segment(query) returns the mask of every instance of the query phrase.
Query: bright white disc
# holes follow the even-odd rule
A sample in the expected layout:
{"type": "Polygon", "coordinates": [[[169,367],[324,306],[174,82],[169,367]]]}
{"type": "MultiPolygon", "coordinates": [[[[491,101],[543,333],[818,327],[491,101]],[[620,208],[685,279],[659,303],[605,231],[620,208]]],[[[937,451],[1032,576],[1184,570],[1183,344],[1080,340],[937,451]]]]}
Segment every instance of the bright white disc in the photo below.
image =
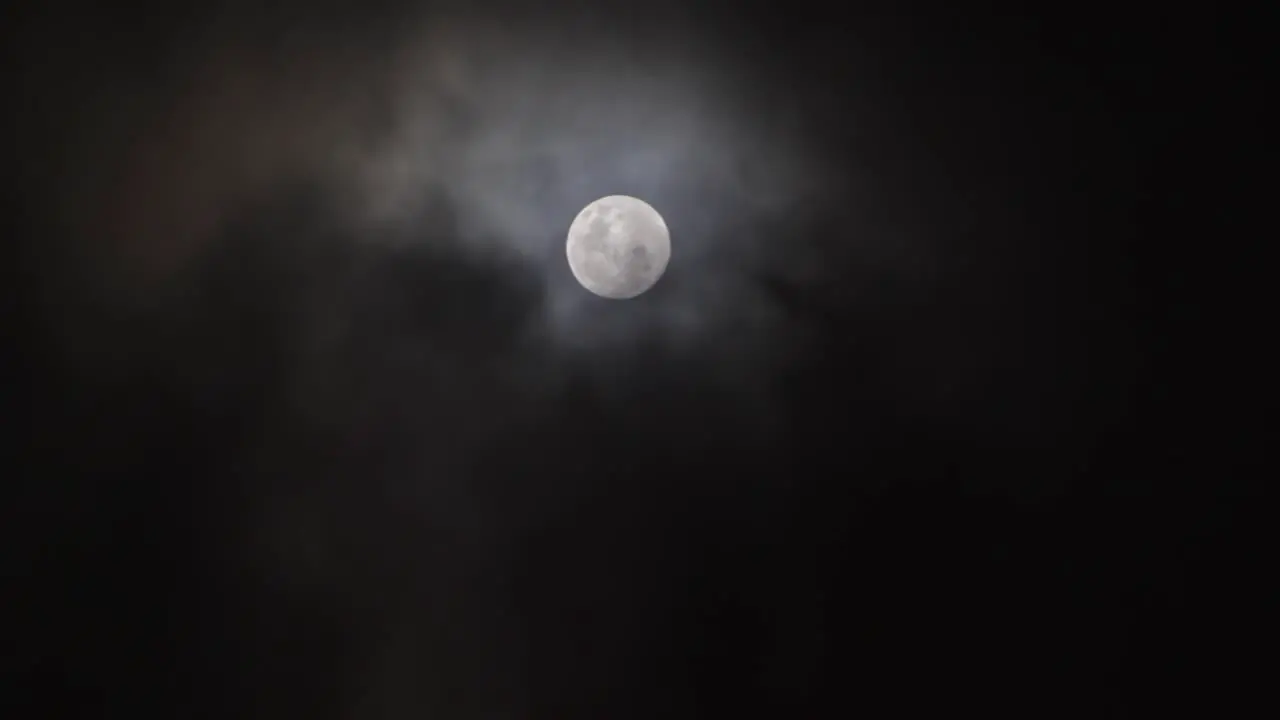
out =
{"type": "Polygon", "coordinates": [[[671,253],[670,237],[665,221],[655,209],[643,201],[627,195],[614,195],[601,198],[587,205],[574,220],[569,229],[566,246],[568,261],[575,278],[588,290],[600,296],[615,299],[633,298],[650,289],[665,272],[671,253]]]}

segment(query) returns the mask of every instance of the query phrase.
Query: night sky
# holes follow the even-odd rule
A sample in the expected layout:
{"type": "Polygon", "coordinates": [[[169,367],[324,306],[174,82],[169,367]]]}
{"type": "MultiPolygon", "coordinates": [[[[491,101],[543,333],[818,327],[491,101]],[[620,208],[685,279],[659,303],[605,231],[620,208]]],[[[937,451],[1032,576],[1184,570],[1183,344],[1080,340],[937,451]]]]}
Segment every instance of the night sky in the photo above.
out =
{"type": "Polygon", "coordinates": [[[1214,596],[1249,596],[1225,546],[1243,522],[1185,478],[1190,463],[1162,410],[1175,375],[1164,367],[1167,278],[1144,262],[1157,217],[1169,211],[1160,156],[1184,117],[1161,103],[1167,80],[1144,24],[1073,13],[966,13],[911,4],[376,2],[213,2],[135,14],[44,6],[7,21],[9,204],[4,255],[10,437],[0,535],[4,545],[3,701],[26,709],[4,717],[294,718],[319,720],[927,717],[926,712],[1035,717],[1142,717],[1175,694],[1186,669],[1236,642],[1214,596]],[[630,193],[657,207],[672,230],[672,262],[657,286],[632,301],[598,299],[575,283],[563,255],[568,223],[590,200],[630,193]]]}

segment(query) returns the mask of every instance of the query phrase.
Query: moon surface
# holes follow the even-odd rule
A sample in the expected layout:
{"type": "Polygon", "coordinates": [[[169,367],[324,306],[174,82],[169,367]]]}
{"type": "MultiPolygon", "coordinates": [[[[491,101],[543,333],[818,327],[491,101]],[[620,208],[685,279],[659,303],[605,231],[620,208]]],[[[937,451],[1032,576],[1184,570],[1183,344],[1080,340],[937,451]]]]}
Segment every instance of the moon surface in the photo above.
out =
{"type": "Polygon", "coordinates": [[[569,228],[566,247],[569,266],[578,282],[591,292],[599,296],[612,299],[627,299],[635,297],[650,289],[665,272],[671,251],[669,231],[663,218],[652,206],[637,198],[624,195],[613,195],[598,199],[587,205],[576,217],[569,228]]]}

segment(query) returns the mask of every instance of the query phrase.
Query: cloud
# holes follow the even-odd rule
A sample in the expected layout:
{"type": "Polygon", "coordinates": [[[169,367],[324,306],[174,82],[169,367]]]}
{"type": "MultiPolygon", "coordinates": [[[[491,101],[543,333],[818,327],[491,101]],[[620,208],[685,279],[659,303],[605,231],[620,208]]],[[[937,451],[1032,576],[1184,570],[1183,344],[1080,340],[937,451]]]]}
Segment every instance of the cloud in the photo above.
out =
{"type": "Polygon", "coordinates": [[[761,316],[760,297],[738,292],[750,281],[743,271],[764,262],[786,263],[789,237],[766,231],[767,222],[800,201],[821,181],[822,171],[792,147],[793,137],[772,131],[767,114],[752,114],[726,80],[731,64],[693,36],[680,44],[627,35],[574,34],[574,30],[511,30],[492,22],[434,20],[408,39],[397,57],[388,91],[392,129],[372,146],[354,151],[351,196],[360,199],[352,217],[412,243],[425,198],[437,196],[451,205],[457,224],[453,250],[521,265],[545,285],[544,334],[563,346],[607,346],[655,331],[672,343],[688,343],[695,334],[716,332],[715,323],[742,313],[761,316]],[[632,321],[619,321],[631,311],[618,309],[608,325],[594,323],[597,301],[577,288],[565,265],[563,241],[570,220],[591,200],[617,192],[639,196],[657,207],[673,230],[673,275],[637,305],[646,309],[632,321]]]}
{"type": "Polygon", "coordinates": [[[142,82],[133,74],[104,69],[91,82],[112,91],[85,94],[80,113],[112,108],[112,121],[87,131],[94,153],[67,154],[62,174],[81,174],[74,193],[60,187],[80,280],[106,298],[156,304],[206,256],[240,217],[271,196],[305,181],[325,195],[326,222],[343,226],[352,241],[408,250],[428,244],[541,286],[541,315],[528,334],[567,352],[629,347],[641,337],[687,354],[710,338],[738,337],[763,349],[781,311],[753,281],[753,272],[801,272],[808,263],[804,240],[779,221],[820,192],[829,173],[779,122],[790,110],[775,98],[744,92],[736,57],[680,11],[655,8],[645,19],[623,22],[598,9],[534,15],[434,5],[421,10],[391,10],[369,25],[347,30],[338,16],[291,19],[232,9],[193,30],[165,82],[142,82]],[[597,197],[617,193],[641,196],[661,211],[672,229],[674,250],[669,274],[653,292],[606,320],[597,300],[575,285],[563,256],[564,233],[578,209],[597,197]]]}

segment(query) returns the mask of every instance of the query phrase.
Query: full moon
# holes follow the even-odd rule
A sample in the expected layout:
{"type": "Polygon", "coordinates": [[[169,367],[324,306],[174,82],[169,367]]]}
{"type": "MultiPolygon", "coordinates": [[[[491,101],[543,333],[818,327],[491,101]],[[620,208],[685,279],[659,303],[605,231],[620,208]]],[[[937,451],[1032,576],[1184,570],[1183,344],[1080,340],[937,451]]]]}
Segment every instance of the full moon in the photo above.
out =
{"type": "Polygon", "coordinates": [[[586,206],[576,217],[569,228],[566,247],[569,266],[578,282],[594,294],[610,299],[627,299],[636,297],[651,288],[665,272],[671,253],[670,237],[665,221],[655,209],[643,201],[627,195],[614,195],[598,199],[586,206]]]}

